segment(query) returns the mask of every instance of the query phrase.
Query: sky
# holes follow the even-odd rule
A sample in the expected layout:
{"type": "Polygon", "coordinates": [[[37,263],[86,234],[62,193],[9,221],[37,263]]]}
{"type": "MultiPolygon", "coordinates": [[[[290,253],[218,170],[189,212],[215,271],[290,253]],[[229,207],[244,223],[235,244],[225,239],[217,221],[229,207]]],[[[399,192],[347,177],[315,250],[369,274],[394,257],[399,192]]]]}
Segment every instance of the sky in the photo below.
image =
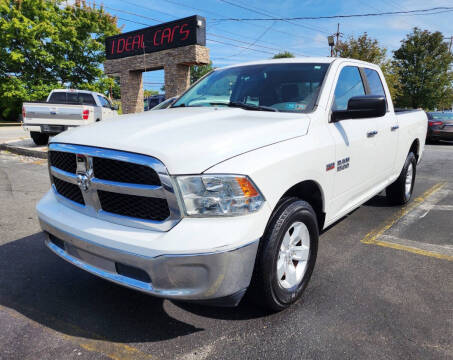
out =
{"type": "MultiPolygon", "coordinates": [[[[220,19],[231,18],[264,18],[321,16],[351,14],[402,11],[431,8],[441,6],[453,6],[453,0],[382,0],[378,1],[356,0],[341,1],[335,0],[319,1],[315,0],[193,0],[105,0],[101,2],[97,0],[95,6],[103,5],[106,11],[118,17],[118,25],[126,32],[197,14],[206,18],[207,30],[207,46],[210,50],[210,56],[215,68],[232,64],[269,58],[280,51],[289,51],[298,56],[328,56],[330,52],[326,37],[336,32],[338,21],[343,40],[366,32],[388,50],[388,57],[400,46],[400,42],[415,26],[432,31],[440,31],[447,38],[453,35],[453,12],[422,16],[394,15],[360,18],[284,21],[225,21],[220,19]]],[[[144,89],[160,90],[163,83],[163,70],[144,73],[144,89]]]]}

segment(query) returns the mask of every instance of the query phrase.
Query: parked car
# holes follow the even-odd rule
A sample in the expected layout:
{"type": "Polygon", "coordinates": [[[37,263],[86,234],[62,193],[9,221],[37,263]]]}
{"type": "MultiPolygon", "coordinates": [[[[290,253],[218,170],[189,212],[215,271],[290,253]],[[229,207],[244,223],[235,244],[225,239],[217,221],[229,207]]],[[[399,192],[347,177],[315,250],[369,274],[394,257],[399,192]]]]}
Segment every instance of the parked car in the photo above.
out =
{"type": "Polygon", "coordinates": [[[440,140],[453,140],[453,112],[427,112],[428,119],[428,123],[427,142],[436,142],[440,140]]]}
{"type": "Polygon", "coordinates": [[[128,121],[99,123],[88,129],[80,128],[54,136],[49,146],[49,166],[51,189],[36,206],[42,229],[47,235],[46,244],[53,252],[74,265],[105,279],[159,297],[218,305],[236,306],[247,290],[259,305],[278,311],[287,307],[299,299],[310,279],[316,262],[319,233],[383,190],[391,203],[403,205],[409,201],[413,192],[417,165],[422,157],[427,128],[426,114],[422,111],[395,112],[382,70],[374,64],[343,58],[297,58],[253,62],[215,70],[188,90],[167,110],[128,115],[128,121]]]}
{"type": "Polygon", "coordinates": [[[177,99],[177,97],[173,97],[168,99],[153,107],[151,110],[158,110],[165,109],[171,106],[177,99]]]}
{"type": "Polygon", "coordinates": [[[45,102],[25,102],[22,107],[23,129],[30,131],[30,135],[36,145],[43,145],[47,144],[49,137],[58,134],[70,128],[93,123],[117,116],[117,106],[113,106],[109,100],[102,94],[90,91],[69,89],[58,89],[52,91],[45,102]]]}
{"type": "Polygon", "coordinates": [[[164,101],[165,101],[165,95],[163,94],[159,94],[157,95],[153,95],[146,98],[145,97],[144,104],[144,111],[148,111],[150,110],[157,105],[164,101]]]}

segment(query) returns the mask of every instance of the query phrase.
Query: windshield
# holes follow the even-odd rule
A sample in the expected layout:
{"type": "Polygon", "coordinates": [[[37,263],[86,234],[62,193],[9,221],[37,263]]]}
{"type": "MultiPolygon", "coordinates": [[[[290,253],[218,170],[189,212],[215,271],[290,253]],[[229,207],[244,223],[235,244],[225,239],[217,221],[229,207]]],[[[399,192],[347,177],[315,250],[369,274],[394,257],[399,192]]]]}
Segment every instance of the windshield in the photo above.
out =
{"type": "Polygon", "coordinates": [[[250,106],[242,108],[252,110],[259,109],[259,107],[285,112],[307,112],[312,110],[317,98],[319,90],[328,68],[329,64],[301,63],[277,63],[234,67],[214,71],[192,87],[175,103],[172,107],[185,106],[189,107],[196,106],[213,106],[245,104],[250,106]]]}

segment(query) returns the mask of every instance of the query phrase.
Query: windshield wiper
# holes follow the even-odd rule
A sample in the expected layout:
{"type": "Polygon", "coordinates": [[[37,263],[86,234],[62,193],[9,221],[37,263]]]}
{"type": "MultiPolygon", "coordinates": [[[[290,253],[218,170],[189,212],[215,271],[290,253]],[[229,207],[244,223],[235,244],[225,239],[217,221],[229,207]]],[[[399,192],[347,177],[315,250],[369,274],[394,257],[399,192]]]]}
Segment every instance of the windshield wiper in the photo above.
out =
{"type": "Polygon", "coordinates": [[[234,107],[241,108],[245,110],[266,111],[278,112],[280,110],[270,107],[266,106],[262,106],[250,104],[239,102],[209,102],[210,105],[222,105],[230,107],[234,107]]]}

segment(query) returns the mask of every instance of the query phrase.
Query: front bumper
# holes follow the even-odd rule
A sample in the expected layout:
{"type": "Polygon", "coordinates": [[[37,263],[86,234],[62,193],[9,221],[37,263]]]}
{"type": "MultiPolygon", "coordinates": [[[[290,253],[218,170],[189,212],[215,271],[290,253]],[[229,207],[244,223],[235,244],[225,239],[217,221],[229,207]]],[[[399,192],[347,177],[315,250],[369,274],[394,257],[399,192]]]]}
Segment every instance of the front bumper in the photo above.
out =
{"type": "Polygon", "coordinates": [[[122,225],[106,222],[80,213],[62,204],[55,199],[55,195],[50,191],[40,202],[37,207],[39,220],[43,231],[47,234],[46,245],[55,253],[67,261],[93,274],[118,284],[156,296],[173,299],[228,306],[236,306],[249,285],[253,271],[260,235],[260,228],[265,225],[268,214],[266,209],[260,214],[255,214],[249,218],[241,217],[225,219],[184,219],[169,232],[161,232],[130,228],[122,225]],[[217,245],[208,250],[205,246],[208,242],[217,245]],[[174,245],[178,246],[177,252],[174,245]]]}

